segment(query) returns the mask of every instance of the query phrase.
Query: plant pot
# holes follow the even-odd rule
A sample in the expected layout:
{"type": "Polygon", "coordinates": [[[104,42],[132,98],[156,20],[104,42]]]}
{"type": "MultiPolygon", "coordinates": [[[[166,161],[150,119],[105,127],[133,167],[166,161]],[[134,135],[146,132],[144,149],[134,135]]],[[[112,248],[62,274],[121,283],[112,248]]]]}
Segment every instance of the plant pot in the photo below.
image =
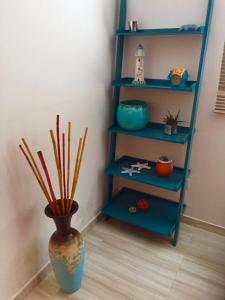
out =
{"type": "Polygon", "coordinates": [[[164,131],[164,133],[168,135],[172,135],[177,134],[177,126],[173,126],[165,124],[164,131]]]}
{"type": "Polygon", "coordinates": [[[149,115],[149,111],[147,103],[143,101],[137,100],[126,100],[120,102],[117,112],[117,121],[121,128],[132,131],[139,130],[145,128],[148,122],[149,115]]]}
{"type": "Polygon", "coordinates": [[[45,213],[48,217],[53,219],[55,223],[56,227],[56,231],[52,235],[49,241],[49,254],[54,273],[57,281],[62,289],[67,293],[73,293],[80,289],[82,281],[83,276],[84,264],[84,259],[86,250],[84,244],[82,236],[79,231],[71,227],[71,220],[73,215],[77,212],[78,208],[78,203],[74,201],[72,207],[71,213],[63,216],[54,216],[49,206],[49,204],[45,209],[45,213]]]}
{"type": "Polygon", "coordinates": [[[173,162],[171,161],[166,161],[158,160],[158,162],[156,164],[156,173],[161,177],[167,177],[171,175],[173,171],[173,162]]]}

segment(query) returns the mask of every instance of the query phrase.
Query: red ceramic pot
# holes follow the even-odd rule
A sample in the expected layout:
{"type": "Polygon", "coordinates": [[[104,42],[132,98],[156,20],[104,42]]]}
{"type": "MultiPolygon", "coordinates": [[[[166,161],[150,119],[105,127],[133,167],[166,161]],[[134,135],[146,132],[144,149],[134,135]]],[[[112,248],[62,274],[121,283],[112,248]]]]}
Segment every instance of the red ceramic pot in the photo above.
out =
{"type": "Polygon", "coordinates": [[[159,159],[157,163],[156,164],[156,173],[161,177],[165,177],[170,176],[173,171],[173,163],[170,159],[170,161],[164,161],[159,159]]]}

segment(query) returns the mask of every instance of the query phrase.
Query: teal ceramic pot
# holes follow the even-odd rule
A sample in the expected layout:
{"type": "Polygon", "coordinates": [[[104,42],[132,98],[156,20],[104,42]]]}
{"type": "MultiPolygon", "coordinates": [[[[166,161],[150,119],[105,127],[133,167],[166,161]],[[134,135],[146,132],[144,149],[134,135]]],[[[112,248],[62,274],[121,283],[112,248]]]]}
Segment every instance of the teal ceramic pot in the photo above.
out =
{"type": "Polygon", "coordinates": [[[57,281],[60,286],[65,292],[70,294],[75,292],[80,289],[82,282],[84,270],[84,261],[86,249],[84,243],[82,236],[76,229],[72,228],[70,224],[72,216],[78,209],[78,204],[75,202],[73,202],[72,210],[70,214],[63,216],[53,216],[51,210],[48,205],[45,210],[45,214],[50,218],[54,220],[56,226],[56,230],[51,237],[49,241],[49,254],[54,273],[57,281]]]}
{"type": "Polygon", "coordinates": [[[118,107],[117,114],[117,121],[121,128],[132,131],[135,130],[140,130],[146,127],[149,117],[149,109],[147,103],[143,101],[139,100],[123,100],[125,101],[121,101],[118,107]]]}

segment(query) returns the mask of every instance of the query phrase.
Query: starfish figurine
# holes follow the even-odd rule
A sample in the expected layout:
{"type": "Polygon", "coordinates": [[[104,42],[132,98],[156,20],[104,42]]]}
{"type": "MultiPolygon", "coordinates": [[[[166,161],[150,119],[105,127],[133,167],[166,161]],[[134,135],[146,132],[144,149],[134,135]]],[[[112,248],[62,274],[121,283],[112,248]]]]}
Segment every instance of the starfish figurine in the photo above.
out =
{"type": "Polygon", "coordinates": [[[124,174],[129,174],[129,176],[131,176],[135,173],[140,173],[140,171],[136,170],[135,170],[132,168],[121,168],[124,170],[120,172],[124,174]]]}
{"type": "Polygon", "coordinates": [[[139,172],[140,171],[144,169],[151,169],[151,167],[147,164],[149,163],[141,163],[139,162],[130,166],[133,168],[137,168],[139,172]]]}

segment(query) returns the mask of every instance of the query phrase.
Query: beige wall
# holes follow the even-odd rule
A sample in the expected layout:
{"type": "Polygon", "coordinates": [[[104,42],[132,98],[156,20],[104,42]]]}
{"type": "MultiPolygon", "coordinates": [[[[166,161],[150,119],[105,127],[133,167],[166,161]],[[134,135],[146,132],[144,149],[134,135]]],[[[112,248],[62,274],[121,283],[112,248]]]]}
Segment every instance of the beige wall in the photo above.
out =
{"type": "Polygon", "coordinates": [[[37,150],[42,149],[46,155],[49,166],[53,170],[52,150],[48,131],[55,123],[55,114],[60,113],[64,122],[72,120],[74,128],[74,135],[77,139],[82,133],[85,126],[89,127],[89,134],[77,192],[77,199],[80,205],[80,209],[73,221],[73,225],[81,229],[100,211],[104,197],[104,181],[102,170],[105,164],[106,145],[107,141],[106,128],[108,126],[110,85],[112,77],[112,55],[114,39],[112,37],[115,25],[115,0],[89,0],[83,1],[65,0],[8,0],[0,2],[0,135],[1,139],[0,154],[1,165],[0,170],[0,189],[1,197],[0,220],[0,235],[1,239],[0,256],[0,299],[5,300],[11,297],[48,261],[47,248],[48,239],[54,228],[52,222],[45,217],[43,211],[46,203],[40,190],[27,164],[19,151],[18,144],[22,136],[26,137],[33,149],[37,150]]]}
{"type": "MultiPolygon", "coordinates": [[[[191,163],[191,173],[186,200],[187,206],[186,215],[218,225],[225,227],[225,157],[224,153],[225,145],[225,115],[220,115],[213,113],[214,106],[218,84],[223,47],[225,38],[225,0],[216,0],[212,23],[212,28],[210,36],[203,81],[197,125],[197,130],[194,142],[191,163]]],[[[155,37],[133,38],[127,41],[126,48],[124,75],[134,75],[134,53],[136,45],[140,42],[144,45],[146,52],[146,77],[159,78],[166,78],[170,69],[176,66],[184,66],[189,70],[191,79],[196,79],[200,40],[198,36],[170,37],[155,37]]],[[[199,25],[203,24],[208,0],[138,0],[128,0],[128,19],[138,19],[142,28],[167,27],[178,27],[183,24],[190,23],[195,23],[199,25]]],[[[180,108],[183,120],[189,121],[193,98],[190,93],[179,93],[164,91],[128,90],[121,96],[126,99],[138,98],[149,102],[151,113],[151,121],[162,121],[163,115],[168,109],[176,113],[180,108]]],[[[165,154],[172,158],[176,165],[182,166],[184,159],[185,147],[181,145],[169,144],[162,142],[122,136],[120,140],[120,148],[118,155],[125,153],[133,156],[156,160],[160,156],[165,154]]],[[[126,185],[130,186],[172,199],[177,199],[177,194],[144,186],[140,184],[135,185],[131,182],[126,182],[126,185]]],[[[120,185],[124,185],[125,181],[120,181],[120,185]]]]}

